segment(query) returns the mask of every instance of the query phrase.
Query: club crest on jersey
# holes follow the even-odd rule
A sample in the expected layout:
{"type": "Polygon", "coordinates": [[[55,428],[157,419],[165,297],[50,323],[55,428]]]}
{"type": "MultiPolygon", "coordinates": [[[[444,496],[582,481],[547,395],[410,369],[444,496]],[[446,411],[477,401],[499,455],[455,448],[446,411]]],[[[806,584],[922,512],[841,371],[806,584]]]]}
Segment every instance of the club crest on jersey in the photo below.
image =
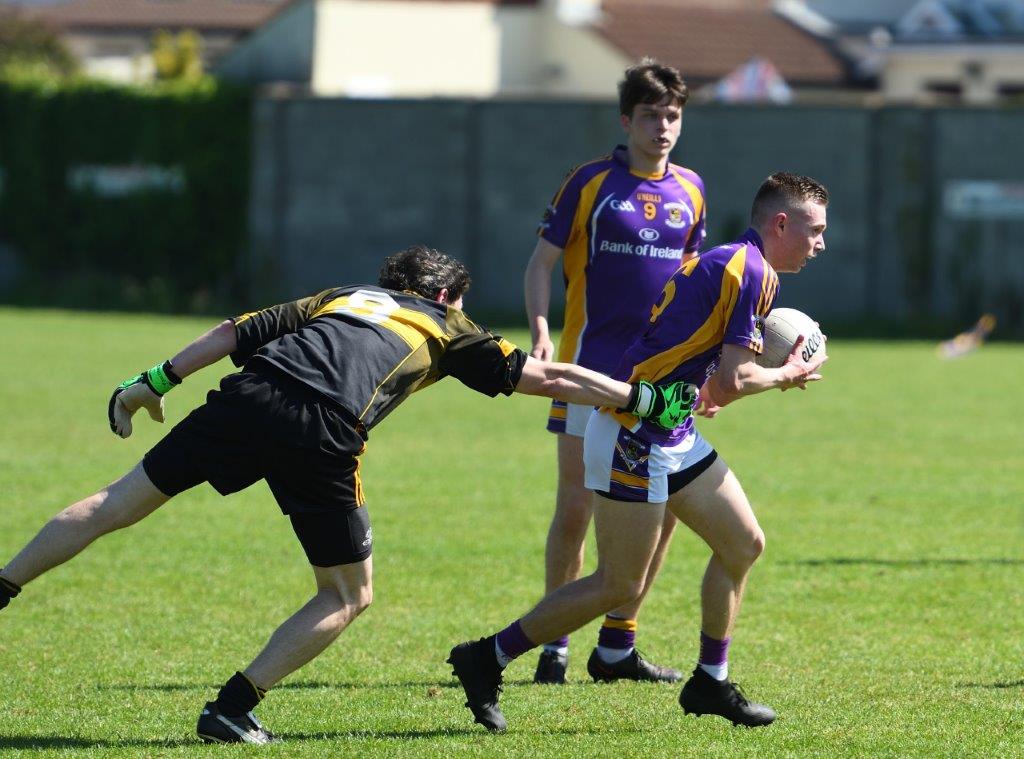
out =
{"type": "Polygon", "coordinates": [[[752,317],[753,326],[749,338],[752,347],[755,351],[759,352],[763,350],[763,334],[765,323],[764,317],[757,315],[752,317]]]}
{"type": "Polygon", "coordinates": [[[644,444],[640,441],[635,439],[630,439],[624,444],[618,440],[616,443],[616,449],[620,457],[630,472],[634,471],[638,467],[648,461],[650,453],[646,453],[644,444]]]}
{"type": "Polygon", "coordinates": [[[667,213],[667,217],[664,223],[669,227],[678,229],[693,223],[693,214],[690,208],[682,202],[670,202],[664,204],[663,207],[667,213]]]}

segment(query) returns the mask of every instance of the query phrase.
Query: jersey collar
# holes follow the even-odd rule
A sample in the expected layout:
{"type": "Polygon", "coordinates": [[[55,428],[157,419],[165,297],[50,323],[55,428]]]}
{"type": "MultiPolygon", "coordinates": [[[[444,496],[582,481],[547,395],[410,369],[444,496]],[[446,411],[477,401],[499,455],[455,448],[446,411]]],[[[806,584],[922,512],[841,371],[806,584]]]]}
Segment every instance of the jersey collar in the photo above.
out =
{"type": "Polygon", "coordinates": [[[764,247],[763,242],[757,231],[751,227],[746,230],[740,238],[740,241],[748,243],[753,245],[763,257],[764,253],[764,247]]]}
{"type": "Polygon", "coordinates": [[[621,144],[616,146],[612,153],[612,158],[632,175],[638,177],[646,179],[657,180],[663,179],[668,173],[668,166],[664,172],[647,173],[636,171],[630,167],[628,150],[627,146],[621,144]]]}

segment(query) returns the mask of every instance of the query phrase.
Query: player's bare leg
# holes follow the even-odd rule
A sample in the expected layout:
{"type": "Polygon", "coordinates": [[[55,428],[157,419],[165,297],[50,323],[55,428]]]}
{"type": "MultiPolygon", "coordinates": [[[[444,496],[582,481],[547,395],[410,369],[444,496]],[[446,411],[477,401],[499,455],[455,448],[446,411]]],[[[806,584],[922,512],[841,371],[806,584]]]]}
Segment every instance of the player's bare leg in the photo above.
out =
{"type": "MultiPolygon", "coordinates": [[[[585,556],[585,540],[592,516],[591,492],[584,487],[583,438],[559,432],[557,439],[558,480],[555,511],[547,537],[545,552],[545,595],[580,577],[585,556]]],[[[568,635],[543,644],[533,681],[542,684],[564,684],[568,660],[568,635]]]]}
{"type": "Polygon", "coordinates": [[[0,577],[21,587],[51,569],[71,559],[102,535],[132,525],[148,515],[170,499],[153,485],[140,463],[124,476],[96,493],[69,506],[54,516],[24,548],[0,570],[0,577]]]}
{"type": "Polygon", "coordinates": [[[592,515],[591,492],[584,487],[583,439],[572,435],[557,434],[558,482],[555,511],[547,536],[545,556],[545,592],[549,593],[567,583],[578,579],[581,573],[585,554],[585,539],[592,515]]]}
{"type": "Polygon", "coordinates": [[[651,559],[658,542],[665,509],[664,504],[628,503],[608,499],[594,493],[594,522],[599,556],[597,569],[590,575],[563,586],[548,595],[521,620],[523,631],[530,640],[548,640],[573,631],[598,616],[636,599],[643,589],[651,559]]]}
{"type": "Polygon", "coordinates": [[[215,702],[206,703],[196,728],[199,736],[208,742],[234,742],[269,743],[275,740],[274,735],[264,728],[252,712],[270,688],[324,651],[357,616],[369,606],[372,600],[372,556],[361,562],[330,567],[313,567],[317,590],[316,594],[275,631],[264,648],[244,671],[236,673],[221,689],[215,702]]]}
{"type": "Polygon", "coordinates": [[[329,646],[353,620],[372,603],[372,556],[361,562],[324,568],[312,566],[316,581],[317,591],[313,598],[281,625],[273,634],[265,647],[243,673],[260,687],[268,690],[285,677],[313,659],[329,646]]]}
{"type": "Polygon", "coordinates": [[[722,715],[736,724],[752,726],[768,724],[774,720],[776,714],[769,707],[749,702],[728,679],[727,653],[730,638],[740,606],[749,571],[765,548],[764,536],[740,483],[720,457],[691,483],[670,498],[669,507],[680,519],[706,542],[713,552],[702,582],[702,621],[700,662],[679,697],[686,713],[722,715]]]}
{"type": "Polygon", "coordinates": [[[644,659],[634,647],[635,632],[640,609],[663,563],[678,520],[672,511],[666,508],[659,539],[646,574],[642,591],[636,599],[608,613],[599,632],[598,646],[592,653],[587,665],[588,673],[597,681],[608,682],[619,679],[626,679],[661,682],[679,682],[682,678],[682,673],[673,668],[654,664],[644,659]]]}
{"type": "Polygon", "coordinates": [[[476,721],[493,731],[504,731],[506,723],[498,704],[503,668],[513,659],[536,646],[539,641],[550,640],[568,634],[596,617],[633,600],[641,593],[652,556],[658,541],[665,508],[664,504],[625,503],[594,496],[594,519],[599,557],[596,572],[563,586],[546,596],[532,611],[497,634],[477,641],[462,643],[453,648],[448,660],[466,692],[467,703],[476,721]]]}
{"type": "MultiPolygon", "coordinates": [[[[592,517],[592,493],[584,487],[583,438],[558,433],[558,485],[555,514],[548,532],[545,556],[545,590],[548,594],[560,587],[579,578],[584,563],[586,534],[592,517]]],[[[622,607],[609,612],[599,635],[598,647],[591,654],[588,670],[593,678],[608,681],[619,679],[657,680],[675,682],[681,679],[681,674],[673,669],[648,663],[636,653],[633,644],[640,607],[664,560],[677,520],[673,514],[666,512],[661,535],[645,579],[644,586],[639,598],[622,607]]],[[[533,680],[543,684],[564,684],[568,660],[568,635],[544,644],[533,680]]]]}

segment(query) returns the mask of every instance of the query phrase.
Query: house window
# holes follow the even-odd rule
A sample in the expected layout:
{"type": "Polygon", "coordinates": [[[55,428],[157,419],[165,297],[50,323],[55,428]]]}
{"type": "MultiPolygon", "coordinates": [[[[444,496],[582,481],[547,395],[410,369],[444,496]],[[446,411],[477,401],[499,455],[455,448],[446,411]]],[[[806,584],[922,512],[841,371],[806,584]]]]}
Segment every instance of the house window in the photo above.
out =
{"type": "Polygon", "coordinates": [[[957,99],[962,95],[962,86],[960,82],[952,81],[942,81],[936,82],[926,82],[925,89],[930,93],[945,97],[957,99]]]}
{"type": "Polygon", "coordinates": [[[1024,82],[1002,83],[998,88],[998,93],[1001,98],[1012,98],[1018,101],[1024,100],[1024,82]]]}

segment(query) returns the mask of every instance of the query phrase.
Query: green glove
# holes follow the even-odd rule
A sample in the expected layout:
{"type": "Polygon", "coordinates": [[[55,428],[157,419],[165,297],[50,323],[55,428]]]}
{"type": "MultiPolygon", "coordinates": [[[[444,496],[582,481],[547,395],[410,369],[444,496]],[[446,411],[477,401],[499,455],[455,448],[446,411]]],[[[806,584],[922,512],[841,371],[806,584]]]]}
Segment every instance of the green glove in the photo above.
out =
{"type": "Polygon", "coordinates": [[[114,390],[108,405],[108,418],[112,432],[123,438],[129,437],[132,433],[132,415],[141,408],[146,408],[153,421],[164,422],[164,407],[163,396],[182,381],[174,372],[170,361],[166,361],[123,382],[114,390]]]}
{"type": "Polygon", "coordinates": [[[623,410],[651,422],[665,430],[672,430],[684,423],[691,414],[697,395],[698,387],[684,381],[678,381],[662,386],[656,386],[649,382],[642,380],[634,384],[626,406],[623,410]]]}

